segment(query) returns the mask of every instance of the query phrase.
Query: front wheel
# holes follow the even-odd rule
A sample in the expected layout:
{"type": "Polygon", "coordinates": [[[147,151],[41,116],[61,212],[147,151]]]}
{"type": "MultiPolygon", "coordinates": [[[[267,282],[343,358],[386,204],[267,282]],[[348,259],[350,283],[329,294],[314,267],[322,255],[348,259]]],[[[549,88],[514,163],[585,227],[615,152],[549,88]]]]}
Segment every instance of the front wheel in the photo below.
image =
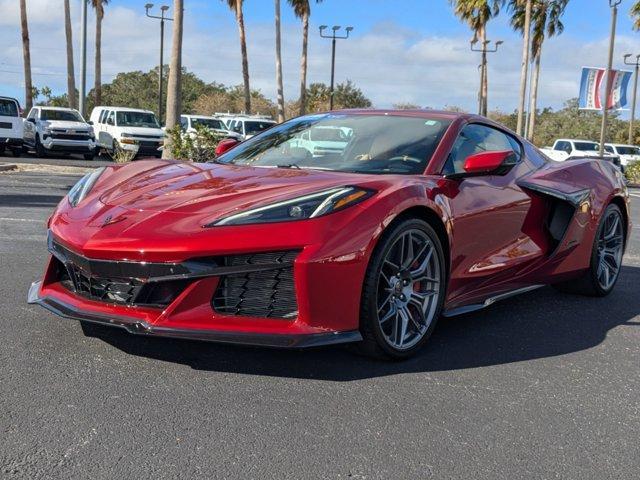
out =
{"type": "Polygon", "coordinates": [[[374,252],[366,273],[361,304],[360,327],[363,340],[360,346],[363,352],[371,356],[401,359],[411,356],[423,345],[434,330],[445,296],[446,270],[442,245],[434,229],[426,222],[419,219],[407,219],[398,223],[384,234],[374,252]]]}
{"type": "Polygon", "coordinates": [[[616,204],[610,204],[606,209],[600,220],[592,248],[589,268],[582,276],[577,279],[553,285],[559,290],[568,293],[602,297],[608,295],[613,289],[618,279],[621,268],[624,249],[624,237],[625,233],[624,218],[620,209],[616,204]]]}
{"type": "Polygon", "coordinates": [[[36,135],[35,142],[35,149],[36,155],[39,159],[40,158],[46,157],[47,153],[44,147],[40,141],[40,139],[38,135],[36,135]]]}

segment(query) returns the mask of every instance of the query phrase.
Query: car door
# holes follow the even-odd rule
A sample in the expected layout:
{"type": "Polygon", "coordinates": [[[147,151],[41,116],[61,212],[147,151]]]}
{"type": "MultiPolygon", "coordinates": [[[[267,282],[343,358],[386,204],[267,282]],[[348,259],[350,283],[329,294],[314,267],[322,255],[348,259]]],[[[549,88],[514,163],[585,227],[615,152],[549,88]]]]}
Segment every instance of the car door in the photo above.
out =
{"type": "Polygon", "coordinates": [[[464,161],[471,155],[482,152],[513,150],[518,162],[505,174],[477,176],[456,179],[448,201],[452,239],[451,246],[451,280],[448,294],[450,299],[469,297],[489,297],[490,293],[508,291],[519,287],[517,273],[543,255],[543,250],[526,232],[525,221],[530,210],[532,199],[515,182],[534,168],[524,157],[523,147],[517,139],[506,132],[489,125],[473,123],[462,128],[454,144],[443,169],[444,175],[464,172],[464,161]]]}

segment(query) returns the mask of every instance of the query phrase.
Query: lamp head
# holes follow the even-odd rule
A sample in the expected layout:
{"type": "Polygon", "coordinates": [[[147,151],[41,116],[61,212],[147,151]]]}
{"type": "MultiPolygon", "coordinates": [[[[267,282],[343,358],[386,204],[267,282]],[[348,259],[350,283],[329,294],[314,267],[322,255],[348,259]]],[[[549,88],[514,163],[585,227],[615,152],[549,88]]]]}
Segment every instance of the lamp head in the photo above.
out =
{"type": "Polygon", "coordinates": [[[348,34],[350,32],[353,31],[354,27],[348,26],[349,27],[345,27],[347,28],[345,29],[348,34]]]}
{"type": "Polygon", "coordinates": [[[505,41],[500,40],[496,42],[496,46],[502,45],[504,42],[505,41]]]}
{"type": "Polygon", "coordinates": [[[630,55],[632,54],[625,54],[623,58],[626,60],[627,59],[632,56],[630,55]]]}
{"type": "Polygon", "coordinates": [[[153,9],[154,4],[152,3],[147,3],[145,6],[145,10],[147,10],[147,11],[151,9],[152,7],[153,9]]]}
{"type": "Polygon", "coordinates": [[[166,5],[164,5],[161,7],[161,11],[165,12],[165,11],[169,10],[170,7],[166,5]]]}
{"type": "Polygon", "coordinates": [[[341,30],[341,26],[337,25],[335,26],[333,26],[332,29],[334,32],[339,30],[340,28],[341,30]]]}
{"type": "Polygon", "coordinates": [[[328,29],[327,25],[320,25],[319,28],[320,32],[324,31],[327,27],[328,29]]]}

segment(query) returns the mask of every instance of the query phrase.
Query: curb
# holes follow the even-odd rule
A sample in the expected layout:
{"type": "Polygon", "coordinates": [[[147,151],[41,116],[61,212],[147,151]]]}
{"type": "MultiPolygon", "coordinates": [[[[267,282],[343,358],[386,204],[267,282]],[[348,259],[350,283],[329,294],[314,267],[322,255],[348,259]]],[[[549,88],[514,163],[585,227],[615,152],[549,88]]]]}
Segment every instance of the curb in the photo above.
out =
{"type": "Polygon", "coordinates": [[[17,169],[17,165],[15,164],[0,164],[0,172],[8,171],[12,171],[17,169]]]}

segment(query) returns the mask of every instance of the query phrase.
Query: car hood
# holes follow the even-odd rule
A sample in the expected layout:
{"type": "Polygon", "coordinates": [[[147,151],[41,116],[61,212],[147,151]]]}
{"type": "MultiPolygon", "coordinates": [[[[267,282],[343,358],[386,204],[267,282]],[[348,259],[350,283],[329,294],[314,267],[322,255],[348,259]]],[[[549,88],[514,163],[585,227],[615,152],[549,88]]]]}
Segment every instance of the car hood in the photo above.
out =
{"type": "Polygon", "coordinates": [[[50,128],[73,129],[77,129],[88,130],[90,126],[87,123],[74,121],[49,120],[47,119],[46,123],[50,128]]]}
{"type": "Polygon", "coordinates": [[[164,137],[165,133],[162,129],[158,128],[140,127],[132,127],[125,126],[121,127],[122,133],[124,133],[136,136],[137,135],[151,135],[159,137],[164,137]]]}
{"type": "Polygon", "coordinates": [[[218,218],[259,205],[264,205],[286,199],[339,186],[360,182],[369,176],[304,169],[300,170],[182,162],[148,161],[131,164],[107,174],[94,188],[98,190],[98,199],[101,204],[129,211],[145,212],[166,212],[193,215],[207,214],[214,218],[218,218]]]}

